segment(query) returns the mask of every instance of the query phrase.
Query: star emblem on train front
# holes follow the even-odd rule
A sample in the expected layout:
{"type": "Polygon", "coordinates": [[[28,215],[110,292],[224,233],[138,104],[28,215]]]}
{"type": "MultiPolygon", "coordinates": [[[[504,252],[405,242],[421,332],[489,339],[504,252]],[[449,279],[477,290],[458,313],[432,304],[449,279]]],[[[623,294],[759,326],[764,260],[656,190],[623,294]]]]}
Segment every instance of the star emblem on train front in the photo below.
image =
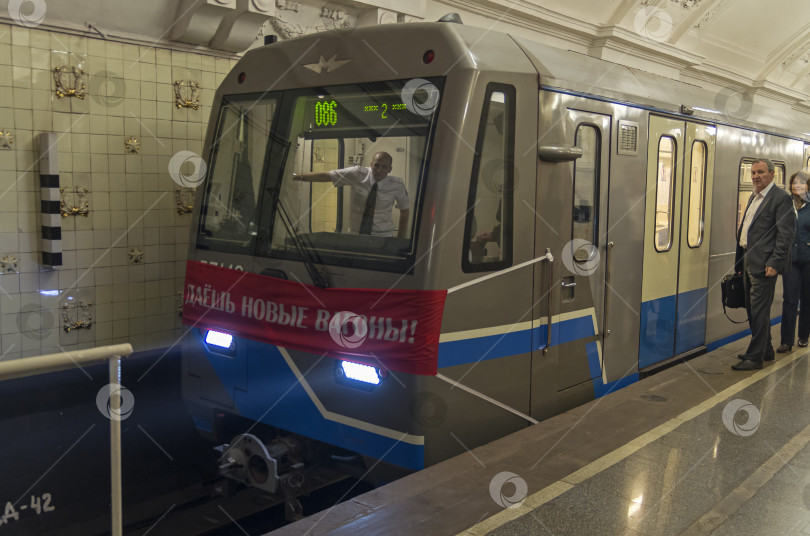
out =
{"type": "Polygon", "coordinates": [[[302,66],[315,72],[321,75],[324,71],[329,72],[336,70],[352,60],[351,59],[337,60],[337,54],[335,54],[327,60],[321,55],[317,63],[303,64],[302,66]]]}

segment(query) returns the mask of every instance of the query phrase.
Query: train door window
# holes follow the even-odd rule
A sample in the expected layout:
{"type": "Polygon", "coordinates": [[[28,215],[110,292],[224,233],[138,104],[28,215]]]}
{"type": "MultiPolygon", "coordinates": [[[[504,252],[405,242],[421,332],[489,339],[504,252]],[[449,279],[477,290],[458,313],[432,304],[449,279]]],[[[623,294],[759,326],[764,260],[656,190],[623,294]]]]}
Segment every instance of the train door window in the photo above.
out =
{"type": "Polygon", "coordinates": [[[512,86],[490,83],[487,88],[477,141],[468,201],[469,208],[465,229],[465,244],[462,262],[464,272],[493,270],[510,266],[512,261],[512,199],[514,163],[515,90],[512,86]]]}
{"type": "Polygon", "coordinates": [[[673,211],[675,180],[675,169],[674,152],[676,147],[674,138],[670,136],[663,136],[659,139],[657,168],[655,226],[655,249],[659,252],[668,251],[672,245],[673,211]]]}
{"type": "Polygon", "coordinates": [[[774,162],[774,181],[776,184],[784,189],[785,187],[785,164],[778,162],[774,162]]]}
{"type": "Polygon", "coordinates": [[[205,177],[206,194],[199,237],[206,247],[220,251],[251,251],[257,234],[257,202],[267,148],[267,141],[271,131],[277,107],[277,99],[252,96],[224,97],[210,159],[210,169],[206,177],[204,164],[189,157],[174,173],[188,186],[195,186],[205,177]]]}
{"type": "MultiPolygon", "coordinates": [[[[594,125],[583,124],[578,126],[575,136],[575,144],[582,149],[582,157],[575,161],[574,168],[573,223],[572,238],[584,240],[594,245],[598,245],[598,218],[596,197],[599,190],[599,178],[600,132],[594,125]]],[[[589,259],[580,259],[583,263],[589,259]]]]}
{"type": "MultiPolygon", "coordinates": [[[[312,232],[335,232],[339,226],[338,217],[339,189],[333,187],[331,183],[312,183],[310,195],[310,209],[308,213],[312,232]]],[[[330,139],[321,139],[306,142],[309,146],[310,170],[318,172],[326,172],[344,167],[339,158],[339,145],[338,140],[330,139]]]]}
{"type": "Polygon", "coordinates": [[[688,227],[687,236],[689,247],[695,248],[700,246],[703,240],[705,201],[704,197],[705,193],[706,162],[707,148],[705,142],[701,141],[695,141],[692,147],[689,195],[688,227]]]}

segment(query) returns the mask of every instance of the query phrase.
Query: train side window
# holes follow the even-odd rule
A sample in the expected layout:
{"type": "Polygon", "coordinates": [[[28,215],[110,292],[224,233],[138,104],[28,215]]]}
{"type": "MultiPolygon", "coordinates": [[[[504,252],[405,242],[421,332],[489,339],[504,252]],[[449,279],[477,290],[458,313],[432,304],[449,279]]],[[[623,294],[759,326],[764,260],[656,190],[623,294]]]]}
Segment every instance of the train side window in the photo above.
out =
{"type": "Polygon", "coordinates": [[[468,201],[468,213],[465,229],[465,244],[461,266],[465,272],[494,270],[510,266],[512,261],[512,223],[514,159],[515,90],[512,86],[490,83],[487,88],[472,168],[472,175],[468,201]]]}
{"type": "Polygon", "coordinates": [[[704,231],[705,191],[706,161],[707,148],[705,142],[701,141],[695,141],[692,146],[689,199],[688,226],[687,237],[689,247],[696,248],[702,244],[704,231]]]}
{"type": "MultiPolygon", "coordinates": [[[[599,129],[593,125],[583,124],[578,126],[575,136],[575,145],[583,150],[583,156],[575,161],[574,168],[573,223],[572,238],[584,240],[594,245],[598,245],[598,205],[596,198],[599,188],[599,159],[601,142],[599,129]]],[[[589,259],[580,259],[584,262],[589,259]]]]}
{"type": "Polygon", "coordinates": [[[674,138],[670,136],[663,136],[659,139],[657,167],[655,226],[655,249],[659,252],[668,251],[672,245],[672,239],[675,165],[674,154],[676,146],[674,138]]]}

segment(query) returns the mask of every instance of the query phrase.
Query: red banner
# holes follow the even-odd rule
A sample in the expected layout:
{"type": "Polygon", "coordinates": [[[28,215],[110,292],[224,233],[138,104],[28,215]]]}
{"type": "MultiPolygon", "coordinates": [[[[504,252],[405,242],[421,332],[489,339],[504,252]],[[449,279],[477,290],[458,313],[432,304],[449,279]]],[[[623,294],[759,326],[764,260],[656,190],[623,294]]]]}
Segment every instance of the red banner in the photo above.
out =
{"type": "Polygon", "coordinates": [[[254,340],[314,353],[346,358],[378,367],[412,374],[433,375],[437,374],[438,346],[446,290],[405,290],[320,288],[300,283],[216,266],[194,261],[187,261],[186,284],[183,308],[183,321],[185,325],[228,332],[254,340]]]}

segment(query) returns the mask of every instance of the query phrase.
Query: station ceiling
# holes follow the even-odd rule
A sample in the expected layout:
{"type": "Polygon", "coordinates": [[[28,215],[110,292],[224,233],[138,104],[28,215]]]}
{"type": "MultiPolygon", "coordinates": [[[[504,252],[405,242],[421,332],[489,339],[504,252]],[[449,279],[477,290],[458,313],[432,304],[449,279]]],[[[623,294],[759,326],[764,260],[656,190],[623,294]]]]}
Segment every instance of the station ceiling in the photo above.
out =
{"type": "MultiPolygon", "coordinates": [[[[28,12],[46,6],[45,22],[50,26],[63,26],[110,35],[137,36],[145,40],[182,41],[197,46],[209,46],[198,40],[178,30],[201,5],[251,10],[265,18],[255,29],[275,31],[285,19],[305,32],[344,25],[436,19],[447,12],[460,12],[465,23],[522,35],[676,78],[703,80],[743,90],[754,90],[810,110],[810,0],[597,0],[329,0],[9,0],[0,0],[0,6],[12,11],[16,7],[28,12]],[[342,19],[322,22],[337,9],[342,19]]],[[[233,53],[250,45],[244,38],[230,40],[221,38],[213,47],[233,53]]],[[[235,27],[234,32],[250,32],[252,27],[235,27]]]]}

